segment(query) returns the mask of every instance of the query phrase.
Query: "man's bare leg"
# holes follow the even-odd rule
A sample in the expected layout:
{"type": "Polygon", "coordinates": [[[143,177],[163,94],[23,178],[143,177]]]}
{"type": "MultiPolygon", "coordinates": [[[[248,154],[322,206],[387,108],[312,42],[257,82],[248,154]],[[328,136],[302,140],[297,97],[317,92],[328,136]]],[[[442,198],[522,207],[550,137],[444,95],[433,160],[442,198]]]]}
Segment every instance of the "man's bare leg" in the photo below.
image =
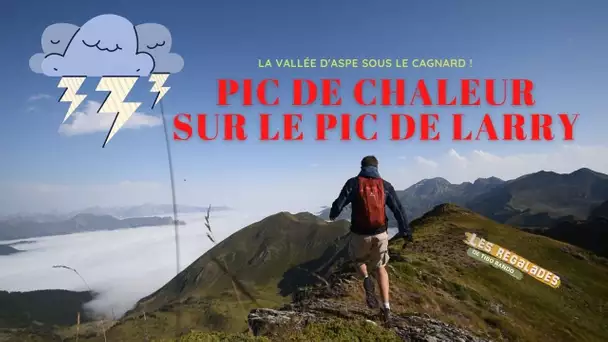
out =
{"type": "Polygon", "coordinates": [[[391,307],[387,307],[387,306],[389,302],[389,278],[385,266],[381,266],[377,268],[377,280],[381,295],[382,301],[384,303],[385,307],[389,308],[391,307]]]}
{"type": "Polygon", "coordinates": [[[384,323],[387,327],[391,325],[391,320],[389,298],[389,277],[385,266],[379,266],[376,271],[378,285],[380,288],[381,296],[383,304],[381,308],[381,312],[383,316],[384,323]]]}

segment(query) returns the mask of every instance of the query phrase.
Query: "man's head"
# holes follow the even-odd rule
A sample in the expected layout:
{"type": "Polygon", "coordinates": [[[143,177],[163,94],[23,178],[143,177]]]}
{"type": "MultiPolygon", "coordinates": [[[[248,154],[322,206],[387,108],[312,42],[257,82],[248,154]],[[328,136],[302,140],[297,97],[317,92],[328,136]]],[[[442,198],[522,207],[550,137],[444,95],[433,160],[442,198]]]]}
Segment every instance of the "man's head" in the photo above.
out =
{"type": "Polygon", "coordinates": [[[361,161],[361,167],[370,167],[368,166],[378,167],[378,161],[376,157],[372,155],[364,157],[361,161]]]}

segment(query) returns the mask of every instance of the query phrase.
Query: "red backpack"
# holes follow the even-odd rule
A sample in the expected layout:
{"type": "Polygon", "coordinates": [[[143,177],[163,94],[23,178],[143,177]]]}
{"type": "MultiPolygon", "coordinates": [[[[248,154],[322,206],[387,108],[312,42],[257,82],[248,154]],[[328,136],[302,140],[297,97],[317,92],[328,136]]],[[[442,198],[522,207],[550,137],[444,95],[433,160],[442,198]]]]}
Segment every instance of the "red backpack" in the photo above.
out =
{"type": "Polygon", "coordinates": [[[353,210],[358,219],[357,224],[370,230],[375,230],[386,226],[385,198],[384,181],[380,178],[374,178],[358,177],[359,187],[358,198],[353,203],[353,210]]]}

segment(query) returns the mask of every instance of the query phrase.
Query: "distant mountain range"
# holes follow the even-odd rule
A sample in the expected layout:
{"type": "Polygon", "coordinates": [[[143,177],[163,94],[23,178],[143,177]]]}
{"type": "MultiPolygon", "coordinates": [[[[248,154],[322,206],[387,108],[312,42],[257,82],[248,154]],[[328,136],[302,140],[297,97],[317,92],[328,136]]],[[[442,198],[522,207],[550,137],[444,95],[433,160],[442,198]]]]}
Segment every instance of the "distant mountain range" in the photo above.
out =
{"type": "MultiPolygon", "coordinates": [[[[152,216],[167,215],[173,214],[173,204],[154,204],[148,203],[143,205],[127,206],[105,207],[96,206],[65,213],[53,212],[55,213],[24,213],[7,216],[0,218],[0,220],[46,222],[61,221],[75,216],[79,214],[109,215],[118,218],[126,218],[152,216]]],[[[178,213],[189,213],[206,212],[208,207],[184,205],[178,205],[177,208],[178,213]]],[[[226,206],[212,206],[211,209],[212,212],[231,210],[231,208],[226,206]]]]}
{"type": "MultiPolygon", "coordinates": [[[[173,206],[169,204],[148,204],[133,206],[91,207],[68,213],[32,213],[11,215],[0,218],[0,241],[5,240],[24,239],[28,238],[104,230],[111,230],[149,226],[157,226],[173,224],[173,219],[165,216],[173,215],[173,206]]],[[[176,210],[180,213],[207,213],[208,207],[184,205],[178,205],[176,210]]],[[[0,245],[0,255],[16,254],[19,250],[7,245],[0,245]]],[[[215,212],[231,210],[228,206],[211,206],[211,212],[215,212]]],[[[179,224],[185,224],[182,220],[179,224]]]]}
{"type": "Polygon", "coordinates": [[[562,174],[544,171],[526,175],[504,183],[477,196],[468,199],[465,206],[472,210],[497,221],[520,227],[537,228],[549,227],[559,221],[566,220],[581,220],[586,219],[592,210],[608,200],[608,175],[596,172],[586,168],[583,168],[568,174],[562,174]]]}
{"type": "MultiPolygon", "coordinates": [[[[437,177],[438,178],[424,179],[417,183],[402,191],[397,191],[397,194],[404,206],[407,216],[410,221],[422,215],[437,205],[444,203],[450,203],[465,206],[469,200],[490,190],[502,185],[506,182],[495,177],[487,178],[481,178],[472,183],[466,182],[459,184],[453,184],[443,178],[437,177]]],[[[338,218],[341,219],[350,219],[351,210],[349,205],[343,211],[338,218]]],[[[319,214],[320,218],[329,219],[330,206],[323,209],[319,214]]],[[[387,213],[390,225],[397,225],[390,210],[387,213]]]]}
{"type": "MultiPolygon", "coordinates": [[[[74,214],[84,214],[107,215],[113,216],[117,218],[124,218],[137,217],[152,216],[172,214],[173,212],[173,204],[141,204],[143,205],[132,206],[110,207],[91,207],[71,213],[74,214]]],[[[182,205],[178,205],[177,208],[178,213],[189,213],[206,212],[209,207],[182,205]]],[[[232,209],[226,206],[211,206],[211,212],[225,211],[232,209]]]]}
{"type": "MultiPolygon", "coordinates": [[[[46,222],[30,221],[25,219],[0,221],[0,240],[9,240],[24,239],[36,237],[62,235],[81,232],[86,232],[106,230],[114,230],[128,228],[134,228],[148,226],[160,226],[173,224],[173,217],[142,217],[119,219],[109,215],[79,214],[71,218],[46,222]]],[[[181,225],[186,224],[182,221],[178,221],[181,225]]],[[[3,249],[7,249],[13,247],[7,246],[3,249]]]]}
{"type": "MultiPolygon", "coordinates": [[[[608,175],[596,172],[586,168],[582,168],[569,174],[560,174],[553,172],[542,171],[506,181],[494,177],[478,179],[472,183],[453,184],[442,178],[425,179],[402,191],[397,192],[404,206],[409,219],[412,220],[422,215],[435,206],[444,203],[449,203],[463,206],[499,222],[522,227],[535,228],[550,227],[558,221],[569,219],[586,219],[592,209],[608,200],[608,175]]],[[[350,218],[350,207],[341,214],[340,218],[350,218]]],[[[329,215],[329,208],[325,208],[319,215],[326,219],[329,215]]],[[[390,216],[391,224],[396,224],[390,216]]]]}
{"type": "MultiPolygon", "coordinates": [[[[585,248],[589,249],[601,255],[608,256],[608,220],[591,215],[593,210],[608,213],[608,175],[584,168],[568,174],[562,174],[544,171],[528,174],[512,180],[504,181],[495,177],[478,179],[472,183],[453,184],[442,178],[425,179],[402,191],[397,191],[410,221],[416,219],[438,204],[449,203],[462,206],[498,222],[511,225],[585,248]]],[[[330,208],[326,207],[319,214],[320,218],[328,219],[330,208]]],[[[350,219],[350,206],[340,215],[339,219],[350,219]]],[[[388,210],[389,223],[392,227],[397,224],[388,210]]]]}

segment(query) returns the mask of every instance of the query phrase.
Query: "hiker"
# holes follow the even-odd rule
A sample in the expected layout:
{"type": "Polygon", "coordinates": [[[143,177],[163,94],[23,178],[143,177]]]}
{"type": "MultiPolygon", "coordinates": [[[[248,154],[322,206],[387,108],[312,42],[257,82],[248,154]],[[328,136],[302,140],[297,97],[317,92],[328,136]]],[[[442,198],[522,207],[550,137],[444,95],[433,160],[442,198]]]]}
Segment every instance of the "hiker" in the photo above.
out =
{"type": "Polygon", "coordinates": [[[349,179],[332,205],[329,218],[333,221],[337,218],[346,205],[350,203],[352,207],[350,233],[351,237],[348,248],[351,259],[356,263],[359,274],[364,278],[363,283],[368,307],[377,308],[378,304],[373,281],[369,278],[367,263],[375,269],[377,282],[380,289],[383,305],[381,309],[385,323],[389,323],[390,319],[389,288],[388,274],[385,267],[389,260],[388,247],[387,218],[385,209],[386,205],[393,213],[397,221],[399,230],[398,237],[405,238],[404,248],[408,242],[413,241],[404,209],[392,185],[380,177],[378,169],[378,159],[374,156],[365,156],[361,162],[361,169],[357,177],[349,179]]]}

